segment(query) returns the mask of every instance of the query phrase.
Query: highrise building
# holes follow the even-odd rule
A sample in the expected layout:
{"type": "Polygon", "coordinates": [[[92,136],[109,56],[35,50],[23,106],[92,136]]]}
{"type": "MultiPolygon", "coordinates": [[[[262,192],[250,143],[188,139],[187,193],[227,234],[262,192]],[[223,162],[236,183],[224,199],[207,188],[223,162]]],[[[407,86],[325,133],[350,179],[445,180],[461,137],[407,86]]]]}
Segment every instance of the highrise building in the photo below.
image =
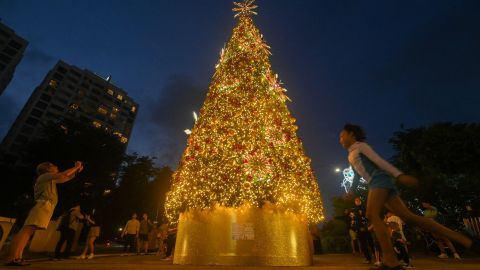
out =
{"type": "Polygon", "coordinates": [[[13,30],[0,22],[0,96],[12,79],[16,67],[22,59],[24,51],[28,44],[26,40],[15,34],[13,30]]]}
{"type": "Polygon", "coordinates": [[[41,136],[42,125],[64,119],[74,119],[83,123],[97,127],[118,136],[121,142],[127,144],[130,137],[138,109],[138,104],[133,101],[124,90],[111,83],[111,77],[103,78],[88,70],[83,70],[60,60],[34,91],[23,108],[1,144],[1,149],[10,162],[15,163],[19,156],[20,148],[32,140],[41,136]]]}

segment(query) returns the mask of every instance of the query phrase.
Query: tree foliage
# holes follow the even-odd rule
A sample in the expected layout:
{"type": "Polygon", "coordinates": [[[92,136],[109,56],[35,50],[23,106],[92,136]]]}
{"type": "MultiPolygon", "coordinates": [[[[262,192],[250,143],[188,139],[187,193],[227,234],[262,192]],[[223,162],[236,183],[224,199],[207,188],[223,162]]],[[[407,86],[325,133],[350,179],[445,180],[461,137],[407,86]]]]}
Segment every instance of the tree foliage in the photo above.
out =
{"type": "Polygon", "coordinates": [[[428,200],[445,212],[457,216],[463,212],[465,204],[479,205],[480,201],[480,157],[480,123],[468,124],[438,123],[430,126],[409,129],[396,132],[390,141],[396,151],[394,158],[396,165],[407,173],[414,175],[419,178],[419,185],[417,189],[403,190],[402,197],[412,206],[418,206],[418,198],[428,200]]]}

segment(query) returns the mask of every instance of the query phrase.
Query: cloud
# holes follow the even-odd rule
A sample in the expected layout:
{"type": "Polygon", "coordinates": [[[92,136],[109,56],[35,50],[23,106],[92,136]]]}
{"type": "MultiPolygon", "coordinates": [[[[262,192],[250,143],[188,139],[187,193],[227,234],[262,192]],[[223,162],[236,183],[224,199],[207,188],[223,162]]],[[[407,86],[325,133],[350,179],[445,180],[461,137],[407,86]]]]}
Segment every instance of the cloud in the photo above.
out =
{"type": "Polygon", "coordinates": [[[135,140],[132,144],[132,148],[137,151],[145,149],[147,151],[141,151],[157,157],[160,164],[164,164],[172,166],[177,164],[186,144],[187,135],[183,131],[192,127],[194,122],[192,112],[194,111],[198,112],[202,105],[207,93],[206,88],[200,86],[190,77],[183,75],[175,75],[170,78],[165,86],[159,90],[159,95],[143,103],[140,108],[137,122],[138,128],[134,133],[135,140]]]}
{"type": "Polygon", "coordinates": [[[29,47],[32,45],[29,45],[26,50],[23,60],[24,61],[30,65],[40,65],[53,66],[53,65],[57,60],[56,58],[45,52],[35,47],[29,47]]]}

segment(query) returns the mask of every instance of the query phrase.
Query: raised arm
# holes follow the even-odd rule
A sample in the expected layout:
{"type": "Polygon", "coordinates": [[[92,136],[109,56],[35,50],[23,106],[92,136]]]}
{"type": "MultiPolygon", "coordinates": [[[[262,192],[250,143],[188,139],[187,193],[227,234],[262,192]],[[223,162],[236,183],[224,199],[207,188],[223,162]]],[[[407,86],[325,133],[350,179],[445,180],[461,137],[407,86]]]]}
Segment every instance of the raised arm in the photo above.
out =
{"type": "Polygon", "coordinates": [[[360,152],[366,156],[368,158],[380,168],[391,175],[395,178],[404,173],[398,169],[382,158],[367,144],[365,143],[364,142],[360,148],[360,152]]]}
{"type": "Polygon", "coordinates": [[[62,172],[57,173],[53,175],[53,179],[58,183],[64,183],[69,181],[75,177],[76,173],[84,169],[83,168],[82,162],[78,161],[76,163],[75,161],[75,166],[62,172]]]}

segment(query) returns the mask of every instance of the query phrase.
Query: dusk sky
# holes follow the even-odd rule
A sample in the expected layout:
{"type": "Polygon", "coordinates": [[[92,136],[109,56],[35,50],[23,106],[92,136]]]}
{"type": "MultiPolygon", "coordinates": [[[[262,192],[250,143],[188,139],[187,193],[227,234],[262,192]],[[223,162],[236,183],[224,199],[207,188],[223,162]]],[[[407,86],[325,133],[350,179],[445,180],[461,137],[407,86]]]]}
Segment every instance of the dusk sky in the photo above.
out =
{"type": "MultiPolygon", "coordinates": [[[[284,83],[293,102],[287,104],[297,122],[307,155],[311,157],[326,207],[331,211],[331,197],[342,193],[340,186],[341,176],[334,173],[334,167],[347,167],[345,150],[338,144],[338,133],[346,121],[363,125],[367,132],[368,142],[381,154],[387,158],[394,154],[387,140],[402,126],[412,128],[440,121],[480,122],[480,1],[425,1],[257,0],[258,8],[254,21],[271,47],[273,69],[284,83]]],[[[236,21],[233,17],[232,0],[191,0],[157,1],[136,0],[122,1],[62,0],[50,1],[0,0],[0,19],[29,42],[24,58],[17,68],[13,80],[0,98],[0,137],[4,136],[34,89],[59,59],[83,69],[89,69],[104,77],[111,75],[113,83],[127,91],[140,107],[128,151],[158,157],[158,164],[176,167],[187,140],[183,130],[193,126],[192,111],[199,111],[205,97],[221,49],[230,36],[236,21]]]]}

